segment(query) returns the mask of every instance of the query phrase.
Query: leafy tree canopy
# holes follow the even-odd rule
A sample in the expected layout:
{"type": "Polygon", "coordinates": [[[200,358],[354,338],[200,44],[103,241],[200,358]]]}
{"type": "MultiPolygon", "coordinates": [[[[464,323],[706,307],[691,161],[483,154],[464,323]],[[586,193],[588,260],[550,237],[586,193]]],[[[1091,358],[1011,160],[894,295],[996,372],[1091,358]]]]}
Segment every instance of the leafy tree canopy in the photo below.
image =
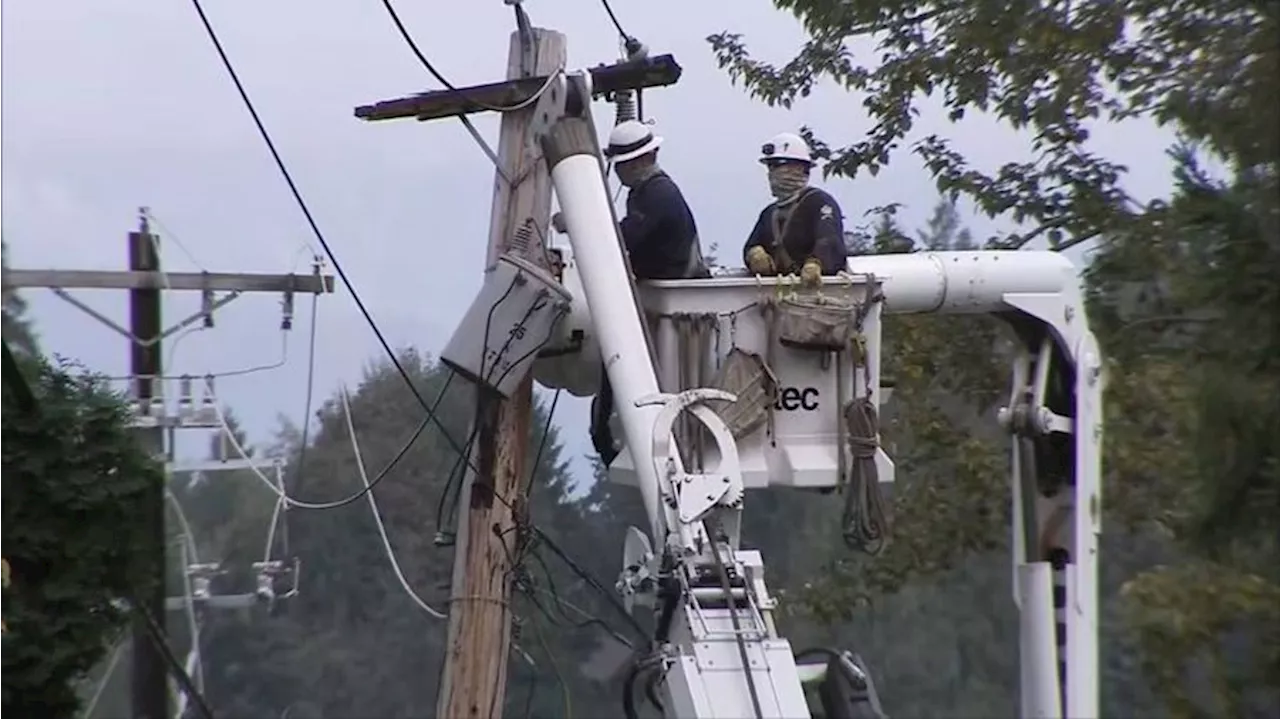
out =
{"type": "MultiPolygon", "coordinates": [[[[6,282],[0,289],[0,301],[2,301],[3,314],[2,336],[16,355],[35,355],[38,351],[34,331],[26,314],[27,308],[25,300],[11,287],[6,282]]],[[[8,270],[8,245],[3,243],[0,247],[0,272],[8,270]]]]}
{"type": "Polygon", "coordinates": [[[118,601],[141,592],[155,576],[146,555],[147,529],[139,520],[158,499],[164,472],[133,438],[126,405],[99,380],[66,363],[28,357],[18,361],[28,377],[37,405],[34,411],[22,412],[7,381],[3,393],[3,545],[16,580],[4,590],[6,632],[3,662],[3,708],[15,716],[74,717],[80,709],[75,684],[103,657],[127,620],[118,601]]]}
{"type": "Polygon", "coordinates": [[[855,178],[864,169],[873,175],[906,145],[923,161],[944,194],[968,197],[992,217],[1008,215],[1034,229],[1003,238],[1004,245],[1019,246],[1043,234],[1058,248],[1120,230],[1146,214],[1120,187],[1126,168],[1089,150],[1090,129],[1096,122],[1142,118],[1178,127],[1188,138],[1242,169],[1275,162],[1280,150],[1274,103],[1280,92],[1280,5],[1262,0],[1119,0],[877,0],[873,2],[836,2],[832,0],[775,0],[775,5],[800,19],[809,37],[795,58],[780,66],[752,58],[741,35],[726,31],[708,38],[721,65],[756,98],[788,108],[826,77],[861,96],[872,125],[865,137],[842,147],[831,147],[806,131],[828,163],[825,172],[855,178]],[[985,113],[1031,135],[1032,159],[987,171],[976,166],[941,135],[919,136],[911,132],[927,99],[939,95],[950,119],[958,121],[970,113],[985,113]]]}

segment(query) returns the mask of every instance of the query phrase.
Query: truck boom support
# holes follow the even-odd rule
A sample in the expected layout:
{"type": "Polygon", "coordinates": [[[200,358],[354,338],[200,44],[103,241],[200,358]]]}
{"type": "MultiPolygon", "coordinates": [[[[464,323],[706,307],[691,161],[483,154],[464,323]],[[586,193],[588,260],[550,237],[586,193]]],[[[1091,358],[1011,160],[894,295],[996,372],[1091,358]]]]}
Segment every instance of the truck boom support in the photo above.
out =
{"type": "MultiPolygon", "coordinates": [[[[636,666],[662,674],[668,717],[809,717],[801,682],[814,673],[798,664],[789,644],[776,633],[761,554],[736,547],[744,486],[735,441],[718,415],[703,403],[733,397],[721,391],[696,387],[662,395],[636,290],[630,279],[598,153],[598,143],[587,106],[592,93],[585,72],[556,79],[538,107],[540,137],[573,252],[573,263],[608,377],[650,524],[650,535],[629,534],[626,567],[619,586],[630,602],[657,604],[657,652],[636,666]],[[715,441],[690,471],[671,433],[674,418],[688,410],[708,428],[715,441]],[[720,461],[713,470],[701,467],[708,455],[720,461]]],[[[1008,321],[1019,341],[1008,404],[999,419],[1012,438],[1013,589],[1020,612],[1023,717],[1097,717],[1097,590],[1102,379],[1099,352],[1087,325],[1077,274],[1066,258],[1047,252],[948,252],[854,257],[847,263],[850,275],[871,277],[881,290],[884,313],[988,313],[1008,321]]],[[[880,716],[874,690],[862,667],[846,653],[827,667],[845,667],[855,694],[875,708],[869,715],[836,711],[832,716],[880,716]]],[[[664,281],[648,291],[675,289],[713,280],[664,281]]],[[[779,279],[758,279],[771,288],[779,279]]]]}

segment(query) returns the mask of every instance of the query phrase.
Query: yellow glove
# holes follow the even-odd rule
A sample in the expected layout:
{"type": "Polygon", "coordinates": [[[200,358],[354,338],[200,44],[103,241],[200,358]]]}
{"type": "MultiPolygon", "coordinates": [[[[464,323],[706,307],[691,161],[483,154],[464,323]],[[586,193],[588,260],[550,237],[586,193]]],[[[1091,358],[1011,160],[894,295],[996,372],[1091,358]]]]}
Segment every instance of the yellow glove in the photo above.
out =
{"type": "Polygon", "coordinates": [[[776,271],[773,261],[763,246],[754,246],[748,252],[746,256],[747,265],[751,272],[758,275],[773,275],[776,271]]]}
{"type": "Polygon", "coordinates": [[[821,282],[822,270],[821,264],[816,258],[809,258],[804,263],[801,270],[800,275],[802,283],[807,286],[819,286],[821,282]]]}

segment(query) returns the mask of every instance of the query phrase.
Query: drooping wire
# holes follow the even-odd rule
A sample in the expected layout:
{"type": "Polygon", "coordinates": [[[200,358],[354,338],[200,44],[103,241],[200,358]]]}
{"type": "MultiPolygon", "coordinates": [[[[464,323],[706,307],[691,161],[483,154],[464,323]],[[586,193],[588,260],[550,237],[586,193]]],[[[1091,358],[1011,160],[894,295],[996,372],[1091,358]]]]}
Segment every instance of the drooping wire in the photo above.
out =
{"type": "MultiPolygon", "coordinates": [[[[190,0],[229,77],[235,86],[261,137],[313,234],[332,264],[336,273],[350,294],[362,316],[373,332],[393,365],[423,408],[430,410],[430,405],[419,390],[373,318],[321,230],[255,107],[207,16],[200,0],[190,0]]],[[[441,433],[456,451],[461,449],[440,424],[441,433]]]]}
{"type": "Polygon", "coordinates": [[[431,606],[419,596],[408,581],[397,559],[376,501],[366,469],[355,428],[347,389],[344,385],[341,389],[341,395],[345,421],[357,467],[374,520],[386,554],[396,577],[402,588],[419,607],[429,615],[437,619],[446,619],[447,615],[431,606]]]}
{"type": "Polygon", "coordinates": [[[547,446],[554,416],[563,390],[557,388],[553,395],[552,401],[547,411],[547,415],[543,425],[540,440],[530,469],[528,481],[528,490],[526,494],[526,503],[532,495],[533,486],[536,486],[535,480],[542,456],[547,446]]]}
{"type": "MultiPolygon", "coordinates": [[[[289,506],[312,510],[321,510],[334,509],[351,504],[364,496],[393,470],[429,425],[433,422],[441,424],[435,412],[443,399],[454,376],[451,370],[435,401],[429,407],[426,415],[390,462],[371,480],[369,487],[343,499],[324,503],[305,502],[286,495],[251,462],[249,469],[260,481],[289,506]]],[[[223,431],[232,447],[242,458],[250,459],[248,452],[235,436],[227,422],[219,401],[215,396],[212,404],[223,431]]]]}
{"type": "Polygon", "coordinates": [[[591,587],[620,615],[624,618],[627,622],[641,637],[648,638],[648,633],[622,604],[614,592],[604,587],[601,582],[569,556],[566,552],[543,531],[534,526],[532,530],[538,538],[541,544],[545,544],[571,571],[591,587]]]}
{"type": "MultiPolygon", "coordinates": [[[[527,99],[509,106],[491,105],[479,101],[469,96],[466,92],[453,84],[426,58],[401,20],[390,0],[381,0],[381,3],[403,39],[423,67],[444,87],[474,105],[486,110],[498,112],[508,112],[523,109],[536,103],[544,92],[549,88],[560,71],[551,74],[537,92],[527,99]]],[[[466,117],[459,114],[459,118],[466,122],[466,117]]]]}
{"type": "MultiPolygon", "coordinates": [[[[149,207],[143,207],[140,212],[149,222],[157,227],[163,232],[165,237],[173,242],[192,264],[199,270],[203,272],[207,271],[207,267],[197,259],[193,253],[172,230],[167,227],[163,221],[156,217],[149,207]]],[[[157,245],[157,255],[159,250],[157,245]]]]}
{"type": "MultiPolygon", "coordinates": [[[[312,422],[312,411],[314,396],[317,338],[317,324],[318,294],[312,296],[310,325],[308,342],[309,346],[307,366],[306,389],[300,441],[298,466],[296,472],[297,480],[294,486],[300,486],[305,476],[306,463],[309,447],[310,429],[312,422]]],[[[284,496],[288,495],[287,479],[282,479],[284,485],[281,489],[284,496]]],[[[287,533],[282,537],[287,547],[287,533]]]]}
{"type": "MultiPolygon", "coordinates": [[[[543,84],[529,99],[511,106],[487,106],[472,99],[446,79],[425,56],[389,1],[382,0],[383,5],[404,42],[422,66],[439,82],[447,88],[480,107],[499,112],[505,112],[523,109],[536,103],[564,71],[564,65],[551,74],[543,84]]],[[[532,163],[527,170],[517,177],[513,177],[489,143],[465,114],[458,114],[457,118],[494,167],[499,176],[512,192],[538,167],[538,163],[532,163]]],[[[535,222],[532,227],[538,235],[545,264],[549,267],[552,263],[549,256],[545,231],[535,222]]],[[[521,10],[517,4],[516,10],[519,14],[521,10]]]]}

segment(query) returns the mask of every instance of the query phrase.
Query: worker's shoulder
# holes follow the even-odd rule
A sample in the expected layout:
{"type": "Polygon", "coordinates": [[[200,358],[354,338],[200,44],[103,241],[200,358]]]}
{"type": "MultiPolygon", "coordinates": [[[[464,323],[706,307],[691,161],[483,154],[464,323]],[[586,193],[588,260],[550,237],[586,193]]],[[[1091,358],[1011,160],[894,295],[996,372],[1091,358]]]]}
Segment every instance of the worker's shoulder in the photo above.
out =
{"type": "Polygon", "coordinates": [[[647,194],[653,194],[661,196],[683,196],[679,186],[666,172],[659,172],[642,185],[647,194]]]}
{"type": "Polygon", "coordinates": [[[809,187],[800,201],[802,205],[813,207],[820,207],[824,205],[829,205],[838,211],[840,208],[838,201],[829,193],[822,188],[814,187],[809,187]]]}
{"type": "Polygon", "coordinates": [[[831,194],[819,188],[810,188],[800,200],[798,209],[802,208],[803,213],[814,215],[822,219],[834,218],[843,219],[843,212],[838,202],[831,194]]]}

